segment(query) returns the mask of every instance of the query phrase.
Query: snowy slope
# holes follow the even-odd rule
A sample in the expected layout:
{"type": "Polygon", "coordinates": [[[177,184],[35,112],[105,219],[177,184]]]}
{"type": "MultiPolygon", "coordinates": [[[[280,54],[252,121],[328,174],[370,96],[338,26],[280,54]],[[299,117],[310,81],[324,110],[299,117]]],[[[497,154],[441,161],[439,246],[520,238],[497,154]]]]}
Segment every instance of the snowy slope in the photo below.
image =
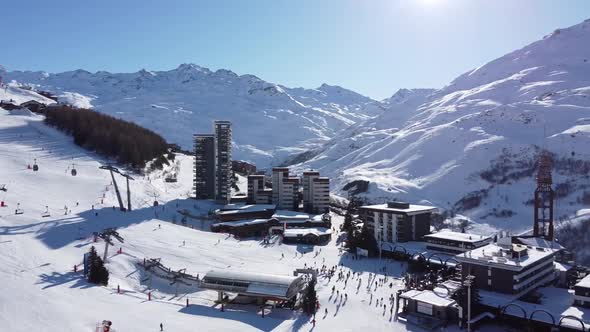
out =
{"type": "Polygon", "coordinates": [[[466,215],[483,226],[521,230],[531,227],[533,210],[529,202],[535,187],[534,181],[535,161],[539,148],[545,147],[554,154],[556,166],[554,181],[560,192],[556,205],[556,218],[563,218],[574,214],[581,206],[582,192],[590,190],[588,175],[590,156],[590,20],[569,28],[558,30],[541,40],[462,75],[447,86],[432,93],[427,92],[412,100],[391,98],[399,103],[388,106],[403,112],[385,112],[377,117],[358,124],[340,133],[323,148],[308,153],[312,158],[296,167],[318,169],[333,178],[332,190],[341,194],[344,185],[354,180],[370,180],[370,192],[365,195],[375,201],[393,198],[415,201],[428,201],[442,208],[466,215]]]}
{"type": "Polygon", "coordinates": [[[318,146],[348,126],[382,113],[382,103],[337,86],[323,85],[317,89],[289,88],[264,81],[253,75],[238,75],[228,70],[211,71],[193,64],[182,64],[177,69],[166,71],[150,71],[144,70],[134,73],[111,73],[102,71],[93,73],[82,70],[53,74],[42,72],[8,72],[5,76],[5,81],[13,81],[56,93],[61,101],[83,107],[93,107],[97,110],[128,120],[155,131],[172,143],[177,143],[187,149],[192,149],[192,135],[201,132],[207,133],[212,131],[212,121],[217,119],[230,120],[234,123],[233,132],[235,158],[254,162],[263,167],[294,153],[318,146]]]}
{"type": "MultiPolygon", "coordinates": [[[[176,209],[186,209],[193,215],[205,215],[213,207],[210,202],[185,199],[191,187],[192,161],[188,156],[178,155],[178,183],[166,184],[163,177],[167,170],[150,174],[146,177],[136,176],[131,184],[133,211],[125,213],[111,208],[117,202],[109,174],[98,168],[103,161],[74,145],[71,138],[43,125],[39,115],[12,115],[0,108],[0,184],[6,184],[7,192],[0,192],[0,200],[9,206],[0,208],[0,283],[5,286],[0,294],[2,331],[95,331],[95,324],[105,319],[113,321],[115,331],[156,331],[162,322],[166,331],[311,331],[312,327],[307,316],[289,310],[269,309],[262,319],[257,306],[228,305],[223,313],[215,303],[217,293],[198,289],[194,285],[180,287],[178,297],[168,282],[156,278],[153,283],[152,301],[147,301],[146,274],[135,264],[144,258],[159,257],[165,265],[174,269],[186,268],[188,273],[202,275],[212,269],[233,269],[290,275],[294,269],[324,263],[330,266],[343,262],[342,270],[361,273],[362,287],[356,292],[357,279],[351,278],[346,288],[343,282],[321,278],[317,287],[321,306],[315,331],[404,330],[421,331],[393,320],[387,299],[401,284],[400,277],[404,267],[398,263],[389,263],[387,270],[394,288],[383,286],[370,292],[366,289],[369,273],[376,270],[376,260],[353,261],[342,256],[336,235],[330,244],[312,252],[307,246],[263,245],[258,239],[238,241],[225,235],[199,230],[210,222],[205,219],[188,221],[193,229],[171,223],[176,209]],[[126,242],[110,249],[108,267],[111,273],[108,287],[100,287],[86,283],[79,272],[73,272],[73,265],[81,263],[83,255],[93,244],[102,255],[104,242],[92,243],[92,232],[116,226],[126,242]],[[348,294],[348,300],[342,300],[330,295],[332,286],[348,294]],[[376,306],[375,299],[384,297],[388,310],[376,306]],[[26,167],[36,158],[40,171],[34,172],[26,167]],[[19,203],[25,214],[15,216],[14,211],[19,203]],[[155,197],[161,204],[157,211],[151,206],[155,197]],[[70,176],[72,163],[77,168],[78,176],[70,176]],[[51,216],[42,218],[47,205],[51,216]],[[115,253],[122,246],[123,254],[115,253]],[[71,211],[66,216],[65,205],[71,211]],[[187,297],[191,305],[185,308],[187,297]],[[117,295],[117,285],[122,291],[117,295]]],[[[335,216],[335,227],[343,221],[335,216]]]]}

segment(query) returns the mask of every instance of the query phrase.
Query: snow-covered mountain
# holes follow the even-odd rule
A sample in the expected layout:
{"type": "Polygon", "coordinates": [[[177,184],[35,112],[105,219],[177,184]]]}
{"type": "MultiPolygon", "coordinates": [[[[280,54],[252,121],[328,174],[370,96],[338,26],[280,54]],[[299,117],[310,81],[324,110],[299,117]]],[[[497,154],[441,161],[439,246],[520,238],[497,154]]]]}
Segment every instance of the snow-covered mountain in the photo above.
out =
{"type": "Polygon", "coordinates": [[[345,195],[344,186],[356,180],[370,181],[369,190],[365,195],[374,200],[397,198],[415,202],[428,201],[443,209],[462,214],[477,222],[482,230],[492,230],[483,226],[521,230],[531,226],[533,210],[531,203],[535,186],[536,157],[541,148],[547,148],[555,158],[554,185],[557,191],[556,218],[571,216],[584,204],[590,203],[590,59],[590,19],[570,28],[558,30],[542,39],[462,75],[441,90],[403,90],[384,102],[390,109],[376,117],[357,124],[338,134],[322,148],[306,152],[298,161],[307,160],[297,165],[298,169],[316,168],[333,179],[333,190],[345,195]]]}
{"type": "Polygon", "coordinates": [[[176,143],[187,149],[192,148],[192,134],[212,131],[212,120],[227,119],[233,122],[234,156],[239,159],[249,160],[263,166],[267,166],[289,155],[318,146],[349,126],[380,114],[384,108],[381,103],[341,87],[324,84],[316,89],[291,88],[267,82],[252,75],[238,75],[228,70],[213,71],[193,64],[182,64],[178,68],[167,71],[153,71],[141,70],[135,73],[111,73],[103,71],[92,73],[82,70],[51,74],[45,72],[13,71],[5,74],[5,81],[12,81],[55,93],[62,101],[82,107],[92,107],[99,111],[131,121],[157,132],[172,143],[176,143]]]}

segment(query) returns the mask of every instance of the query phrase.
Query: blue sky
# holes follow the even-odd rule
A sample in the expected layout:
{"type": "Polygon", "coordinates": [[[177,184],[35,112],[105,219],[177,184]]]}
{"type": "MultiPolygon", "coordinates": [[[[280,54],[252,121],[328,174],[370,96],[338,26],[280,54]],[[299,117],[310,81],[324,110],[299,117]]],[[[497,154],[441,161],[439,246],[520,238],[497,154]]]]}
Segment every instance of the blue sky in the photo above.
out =
{"type": "Polygon", "coordinates": [[[0,63],[10,70],[41,70],[57,72],[81,68],[91,71],[104,70],[129,73],[140,69],[161,70],[173,69],[181,63],[193,63],[213,69],[228,68],[239,74],[254,74],[265,80],[291,86],[316,87],[323,83],[343,86],[374,98],[385,98],[401,87],[442,87],[460,74],[540,38],[556,29],[576,24],[590,17],[590,0],[551,1],[538,0],[322,0],[178,1],[123,0],[81,1],[2,1],[0,27],[0,63]]]}

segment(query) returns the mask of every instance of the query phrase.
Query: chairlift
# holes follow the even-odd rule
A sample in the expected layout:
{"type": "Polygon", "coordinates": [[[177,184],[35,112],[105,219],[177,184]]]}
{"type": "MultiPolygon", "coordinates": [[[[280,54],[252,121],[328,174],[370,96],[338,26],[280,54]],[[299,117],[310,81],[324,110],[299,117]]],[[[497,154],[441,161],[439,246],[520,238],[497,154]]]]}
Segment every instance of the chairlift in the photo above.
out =
{"type": "Polygon", "coordinates": [[[39,170],[39,166],[37,164],[36,159],[34,159],[33,171],[35,171],[35,172],[39,170]]]}
{"type": "Polygon", "coordinates": [[[75,164],[72,164],[71,174],[72,176],[76,176],[77,175],[77,171],[75,167],[75,164]]]}
{"type": "Polygon", "coordinates": [[[42,217],[50,217],[50,212],[49,214],[48,206],[46,206],[46,210],[45,211],[42,215],[42,217]]]}
{"type": "Polygon", "coordinates": [[[24,210],[20,208],[20,203],[17,203],[17,208],[15,210],[15,215],[17,215],[24,214],[24,210]]]}

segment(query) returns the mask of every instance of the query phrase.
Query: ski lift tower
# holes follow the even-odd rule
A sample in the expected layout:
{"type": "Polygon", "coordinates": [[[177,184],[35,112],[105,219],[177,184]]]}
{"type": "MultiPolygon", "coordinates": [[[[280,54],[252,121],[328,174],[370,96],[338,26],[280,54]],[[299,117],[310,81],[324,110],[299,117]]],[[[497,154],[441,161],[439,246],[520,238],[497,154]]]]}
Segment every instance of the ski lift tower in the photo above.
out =
{"type": "Polygon", "coordinates": [[[111,164],[108,164],[104,166],[100,166],[99,169],[107,170],[111,172],[110,173],[115,190],[118,201],[120,208],[121,211],[125,211],[125,208],[123,204],[119,189],[114,176],[114,172],[121,174],[117,168],[112,166],[111,164]]]}
{"type": "Polygon", "coordinates": [[[111,237],[113,237],[119,241],[119,242],[124,243],[124,239],[118,233],[115,228],[107,228],[102,231],[103,232],[98,233],[98,237],[99,237],[105,241],[105,246],[103,258],[103,262],[106,263],[107,261],[108,246],[110,245],[114,245],[113,241],[112,241],[111,237]]]}
{"type": "Polygon", "coordinates": [[[131,176],[127,174],[123,174],[119,172],[119,174],[126,178],[127,192],[127,204],[128,202],[127,210],[130,211],[131,211],[131,200],[130,202],[131,193],[130,189],[129,180],[135,180],[131,176]]]}

